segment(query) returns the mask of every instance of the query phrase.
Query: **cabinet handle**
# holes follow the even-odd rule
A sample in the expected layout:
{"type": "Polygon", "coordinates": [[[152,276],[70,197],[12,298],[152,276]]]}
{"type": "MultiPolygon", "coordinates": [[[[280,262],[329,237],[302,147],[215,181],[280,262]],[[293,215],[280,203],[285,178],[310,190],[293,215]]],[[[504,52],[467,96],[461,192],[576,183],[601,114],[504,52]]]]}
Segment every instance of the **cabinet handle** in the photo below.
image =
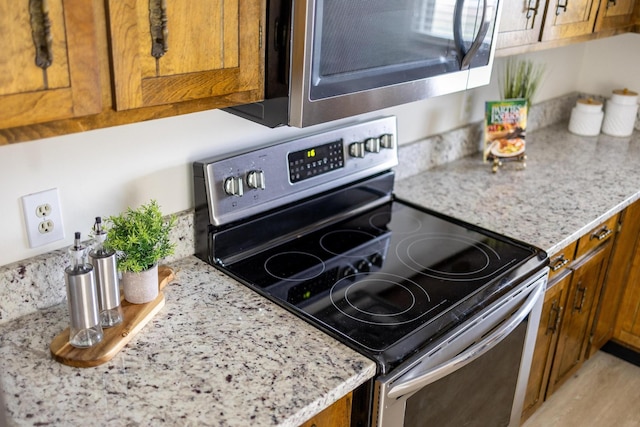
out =
{"type": "Polygon", "coordinates": [[[563,307],[560,305],[558,300],[554,300],[551,308],[549,314],[548,325],[546,333],[555,333],[558,331],[560,322],[562,315],[563,307]],[[554,312],[556,315],[555,319],[552,321],[553,316],[554,312]]]}
{"type": "Polygon", "coordinates": [[[563,254],[562,254],[555,258],[551,261],[551,265],[550,267],[553,272],[557,271],[566,265],[571,261],[563,256],[565,255],[563,254]]]}
{"type": "Polygon", "coordinates": [[[611,235],[613,231],[606,226],[603,227],[603,228],[595,232],[590,236],[590,240],[595,239],[602,241],[611,235]]]}
{"type": "Polygon", "coordinates": [[[157,59],[163,56],[168,50],[168,29],[167,24],[168,20],[167,13],[167,0],[149,0],[149,8],[150,30],[152,40],[151,55],[157,59]]]}
{"type": "Polygon", "coordinates": [[[35,61],[36,65],[44,70],[52,64],[53,58],[51,27],[51,21],[49,17],[49,8],[47,0],[29,0],[30,21],[32,32],[32,36],[35,49],[35,61]]]}
{"type": "Polygon", "coordinates": [[[607,10],[608,8],[613,6],[614,8],[617,4],[617,0],[608,0],[607,5],[607,10]]]}
{"type": "Polygon", "coordinates": [[[581,282],[579,282],[577,286],[576,297],[574,300],[574,310],[580,312],[581,312],[584,305],[585,300],[588,287],[581,287],[581,282]],[[579,294],[581,294],[580,303],[577,307],[575,303],[579,294]]]}
{"type": "Polygon", "coordinates": [[[526,16],[527,19],[530,19],[536,15],[537,15],[538,7],[538,0],[529,0],[527,7],[527,11],[526,16]]]}
{"type": "Polygon", "coordinates": [[[564,2],[562,4],[559,0],[556,9],[556,15],[560,15],[560,13],[568,11],[567,10],[569,0],[564,0],[564,2]]]}

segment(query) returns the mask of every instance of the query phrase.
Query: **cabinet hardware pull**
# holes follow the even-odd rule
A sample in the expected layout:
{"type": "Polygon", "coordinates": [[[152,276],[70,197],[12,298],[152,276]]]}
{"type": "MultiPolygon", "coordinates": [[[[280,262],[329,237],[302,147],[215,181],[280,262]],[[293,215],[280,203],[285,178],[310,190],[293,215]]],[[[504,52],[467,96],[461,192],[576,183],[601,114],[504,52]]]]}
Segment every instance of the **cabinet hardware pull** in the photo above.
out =
{"type": "Polygon", "coordinates": [[[607,9],[612,6],[614,6],[614,8],[617,4],[617,0],[608,0],[607,5],[607,9]]]}
{"type": "Polygon", "coordinates": [[[563,309],[559,304],[559,300],[554,300],[551,308],[549,314],[548,325],[546,333],[548,334],[550,333],[555,334],[558,330],[559,326],[563,309]],[[552,320],[554,312],[556,314],[555,319],[552,320]]]}
{"type": "Polygon", "coordinates": [[[574,310],[580,312],[581,312],[585,302],[586,294],[588,288],[586,287],[581,287],[581,282],[579,282],[577,286],[576,297],[574,300],[574,310]],[[581,294],[580,303],[577,307],[575,303],[579,293],[581,294]]]}
{"type": "Polygon", "coordinates": [[[565,255],[563,254],[562,254],[552,260],[551,263],[551,269],[553,272],[557,271],[566,265],[571,261],[563,256],[565,255]]]}
{"type": "Polygon", "coordinates": [[[561,4],[560,1],[558,1],[556,9],[556,15],[560,15],[560,13],[568,11],[567,10],[569,0],[564,0],[564,3],[561,4]]]}
{"type": "Polygon", "coordinates": [[[613,231],[606,226],[604,226],[604,227],[596,232],[595,232],[590,236],[590,240],[595,239],[602,241],[611,235],[613,231]]]}
{"type": "Polygon", "coordinates": [[[151,55],[157,59],[163,56],[168,50],[168,29],[167,24],[168,20],[167,13],[167,0],[149,0],[149,9],[150,31],[152,41],[151,50],[151,55]]]}
{"type": "Polygon", "coordinates": [[[51,21],[49,17],[49,8],[47,0],[29,0],[30,21],[33,41],[35,49],[35,61],[36,65],[44,70],[52,64],[53,58],[51,27],[51,21]]]}
{"type": "Polygon", "coordinates": [[[527,7],[527,11],[526,16],[527,19],[530,19],[536,15],[537,15],[538,9],[538,0],[529,0],[527,7]]]}

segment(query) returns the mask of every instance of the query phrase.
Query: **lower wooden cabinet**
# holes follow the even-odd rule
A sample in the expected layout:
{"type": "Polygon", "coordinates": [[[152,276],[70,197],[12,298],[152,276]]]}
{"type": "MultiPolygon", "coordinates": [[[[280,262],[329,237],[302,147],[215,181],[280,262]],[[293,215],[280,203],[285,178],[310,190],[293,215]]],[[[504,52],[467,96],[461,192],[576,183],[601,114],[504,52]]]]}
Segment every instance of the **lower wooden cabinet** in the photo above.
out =
{"type": "Polygon", "coordinates": [[[349,427],[351,422],[352,393],[350,393],[345,396],[300,426],[303,427],[349,427]]]}
{"type": "Polygon", "coordinates": [[[621,286],[613,283],[620,280],[609,273],[609,265],[619,266],[611,259],[614,246],[620,251],[624,250],[616,241],[620,215],[614,215],[591,230],[582,237],[550,257],[551,272],[538,331],[522,415],[522,422],[526,419],[569,378],[577,371],[588,357],[605,343],[612,334],[612,324],[616,308],[607,306],[610,302],[618,303],[621,286]],[[600,322],[595,323],[596,315],[600,322]]]}
{"type": "Polygon", "coordinates": [[[552,362],[558,338],[558,334],[569,287],[572,276],[572,271],[565,271],[551,286],[546,292],[536,340],[536,346],[534,351],[528,384],[523,407],[522,423],[544,402],[552,362]]]}
{"type": "Polygon", "coordinates": [[[627,242],[626,250],[630,251],[629,260],[630,265],[628,273],[624,279],[625,284],[619,307],[615,324],[614,339],[620,343],[637,351],[640,351],[640,200],[629,207],[626,211],[623,226],[623,231],[629,230],[628,234],[625,234],[627,242]]]}
{"type": "Polygon", "coordinates": [[[611,242],[606,242],[592,253],[578,260],[575,266],[570,267],[572,274],[571,282],[565,307],[555,355],[553,359],[547,392],[547,397],[551,395],[562,383],[578,370],[587,357],[587,350],[591,335],[591,328],[595,314],[596,299],[599,295],[605,276],[611,250],[611,242]]]}

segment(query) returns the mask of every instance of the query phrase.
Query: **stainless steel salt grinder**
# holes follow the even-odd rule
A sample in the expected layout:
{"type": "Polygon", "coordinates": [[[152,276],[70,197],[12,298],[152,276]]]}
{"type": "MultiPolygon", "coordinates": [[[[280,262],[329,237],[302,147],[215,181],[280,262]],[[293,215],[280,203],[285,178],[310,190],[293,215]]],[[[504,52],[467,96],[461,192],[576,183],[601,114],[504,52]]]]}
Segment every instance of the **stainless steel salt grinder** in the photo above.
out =
{"type": "Polygon", "coordinates": [[[121,304],[118,273],[115,251],[105,249],[104,244],[106,240],[107,234],[102,228],[102,222],[101,217],[96,217],[94,227],[94,242],[93,247],[89,253],[89,257],[94,270],[98,293],[100,319],[102,327],[107,328],[121,323],[123,319],[121,304]]]}
{"type": "Polygon", "coordinates": [[[76,231],[74,245],[68,249],[72,264],[65,269],[65,277],[69,312],[70,316],[70,331],[69,342],[72,346],[83,348],[90,347],[100,342],[103,338],[103,333],[98,314],[98,301],[93,269],[91,265],[85,262],[86,256],[86,249],[80,241],[81,233],[76,231]]]}

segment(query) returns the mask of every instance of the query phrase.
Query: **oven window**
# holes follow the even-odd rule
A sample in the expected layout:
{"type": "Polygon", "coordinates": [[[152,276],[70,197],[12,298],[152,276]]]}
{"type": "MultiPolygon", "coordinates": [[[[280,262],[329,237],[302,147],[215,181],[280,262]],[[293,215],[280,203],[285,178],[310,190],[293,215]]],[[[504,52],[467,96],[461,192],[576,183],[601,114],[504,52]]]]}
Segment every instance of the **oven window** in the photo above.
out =
{"type": "Polygon", "coordinates": [[[407,400],[406,405],[404,427],[416,427],[429,426],[448,427],[471,426],[484,427],[488,426],[497,427],[509,425],[528,322],[527,317],[514,331],[495,347],[484,355],[462,368],[419,391],[407,400]]]}
{"type": "MultiPolygon", "coordinates": [[[[460,70],[460,56],[454,41],[454,13],[456,0],[317,0],[313,50],[311,92],[312,99],[318,99],[427,78],[460,70]]],[[[477,33],[481,22],[483,7],[483,0],[467,0],[462,5],[460,31],[467,49],[477,33]]],[[[489,59],[492,29],[491,28],[472,66],[486,65],[489,59]]],[[[495,15],[497,10],[497,0],[489,0],[487,13],[495,15]]]]}

